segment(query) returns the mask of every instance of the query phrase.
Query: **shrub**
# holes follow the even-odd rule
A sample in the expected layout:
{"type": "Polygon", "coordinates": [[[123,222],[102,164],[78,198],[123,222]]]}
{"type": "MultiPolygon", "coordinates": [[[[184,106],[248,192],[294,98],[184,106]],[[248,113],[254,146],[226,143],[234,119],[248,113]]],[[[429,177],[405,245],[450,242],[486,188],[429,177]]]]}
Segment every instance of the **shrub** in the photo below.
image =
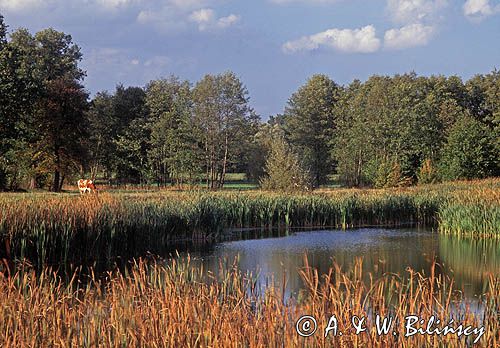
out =
{"type": "Polygon", "coordinates": [[[295,191],[308,191],[311,187],[311,179],[309,171],[304,168],[297,155],[289,148],[287,143],[280,137],[273,139],[270,152],[266,161],[265,171],[266,175],[261,180],[261,187],[268,190],[295,191]]]}
{"type": "Polygon", "coordinates": [[[420,184],[431,184],[436,182],[437,180],[437,173],[430,159],[426,159],[422,164],[417,175],[419,185],[420,184]]]}

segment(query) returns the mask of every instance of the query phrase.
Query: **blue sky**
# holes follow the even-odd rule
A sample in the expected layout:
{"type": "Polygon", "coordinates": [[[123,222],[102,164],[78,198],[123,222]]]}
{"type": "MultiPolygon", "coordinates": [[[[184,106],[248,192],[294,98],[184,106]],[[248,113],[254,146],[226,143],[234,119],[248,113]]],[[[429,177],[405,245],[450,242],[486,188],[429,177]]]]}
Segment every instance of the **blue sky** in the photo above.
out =
{"type": "Polygon", "coordinates": [[[314,73],[325,73],[340,84],[346,84],[357,78],[363,80],[374,74],[392,74],[414,71],[421,75],[440,74],[449,75],[456,74],[466,79],[477,73],[487,73],[495,68],[500,68],[500,0],[207,0],[0,0],[0,10],[11,29],[25,27],[33,32],[49,27],[69,33],[81,48],[84,55],[82,67],[87,70],[86,87],[92,93],[102,90],[113,90],[116,84],[143,86],[150,80],[174,74],[194,83],[207,73],[216,73],[232,70],[241,78],[250,92],[251,104],[263,118],[281,112],[291,94],[314,73]]]}

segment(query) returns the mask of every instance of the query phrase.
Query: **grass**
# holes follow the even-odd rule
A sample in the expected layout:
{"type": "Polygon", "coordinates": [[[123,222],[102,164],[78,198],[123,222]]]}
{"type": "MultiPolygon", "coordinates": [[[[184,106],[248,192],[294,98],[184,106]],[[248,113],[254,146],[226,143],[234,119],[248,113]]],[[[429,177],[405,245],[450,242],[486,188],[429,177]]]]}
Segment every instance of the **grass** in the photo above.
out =
{"type": "MultiPolygon", "coordinates": [[[[76,194],[24,193],[0,195],[0,262],[0,318],[0,347],[74,346],[87,347],[171,346],[178,347],[317,347],[337,346],[352,347],[469,347],[473,338],[459,340],[454,336],[414,336],[408,339],[398,335],[377,336],[373,326],[376,314],[394,316],[399,324],[397,331],[403,333],[404,315],[413,314],[428,319],[432,314],[446,324],[452,314],[456,321],[476,327],[486,324],[486,330],[477,347],[500,347],[500,278],[486,268],[480,271],[486,287],[479,305],[468,303],[463,294],[454,290],[454,281],[439,274],[434,264],[429,275],[409,271],[408,276],[389,274],[366,282],[361,260],[347,273],[336,264],[324,275],[306,265],[300,273],[307,288],[295,298],[285,298],[285,286],[259,289],[255,277],[240,272],[235,264],[222,262],[218,277],[187,261],[174,260],[150,264],[139,260],[131,267],[98,276],[100,263],[105,270],[120,257],[126,259],[151,253],[160,254],[172,241],[180,239],[209,239],[224,234],[225,229],[243,227],[320,227],[345,228],[380,225],[401,226],[409,223],[437,226],[442,233],[445,261],[469,273],[474,273],[474,267],[463,267],[463,258],[447,235],[490,238],[492,258],[498,256],[497,245],[492,239],[500,236],[500,178],[480,181],[458,182],[409,188],[374,190],[350,189],[324,189],[307,194],[290,194],[256,191],[235,192],[173,191],[111,191],[82,197],[76,194]],[[318,333],[310,338],[300,337],[295,331],[295,322],[303,315],[312,315],[319,321],[318,333]],[[347,330],[352,315],[367,317],[369,331],[358,336],[347,330]],[[343,336],[324,336],[324,329],[332,313],[337,316],[343,336]],[[64,282],[57,268],[72,264],[78,267],[64,282]],[[79,265],[91,266],[87,280],[79,265]]],[[[472,241],[465,253],[480,266],[482,256],[477,254],[472,241]]]]}
{"type": "Polygon", "coordinates": [[[490,185],[476,187],[472,186],[467,190],[459,190],[453,193],[451,198],[439,210],[440,231],[446,234],[465,236],[500,237],[500,186],[496,180],[490,185]]]}
{"type": "Polygon", "coordinates": [[[178,192],[172,191],[102,192],[98,195],[81,196],[72,194],[0,194],[0,257],[19,260],[28,259],[40,271],[45,265],[64,264],[91,264],[96,261],[113,264],[115,257],[127,258],[140,256],[146,253],[161,254],[172,241],[187,239],[217,239],[226,229],[246,227],[275,228],[308,227],[352,228],[370,226],[404,226],[411,224],[437,226],[445,234],[468,235],[480,237],[499,237],[500,215],[500,179],[453,183],[402,189],[370,190],[346,189],[329,190],[325,189],[306,194],[284,194],[258,191],[240,192],[210,192],[198,191],[178,192]]]}
{"type": "Polygon", "coordinates": [[[297,300],[284,298],[284,289],[271,285],[263,294],[256,286],[255,279],[249,274],[242,274],[236,266],[221,267],[221,276],[217,279],[200,267],[191,265],[189,260],[181,262],[173,260],[162,264],[148,265],[140,260],[125,273],[109,273],[105,282],[92,278],[85,284],[78,283],[75,276],[69,283],[63,283],[47,268],[38,276],[32,271],[21,271],[7,278],[0,275],[0,347],[36,347],[47,346],[72,347],[288,347],[469,347],[475,336],[460,340],[454,335],[404,337],[404,317],[410,313],[426,319],[434,315],[444,323],[448,323],[451,314],[457,322],[478,327],[485,324],[485,332],[476,347],[497,347],[500,343],[500,280],[490,274],[490,284],[478,310],[472,310],[459,293],[453,290],[453,281],[438,275],[434,267],[428,276],[410,270],[406,280],[390,274],[369,283],[363,282],[364,274],[361,260],[347,274],[336,264],[325,274],[321,275],[307,265],[299,271],[307,287],[297,300]],[[303,315],[311,315],[318,319],[318,333],[308,338],[300,337],[295,330],[295,323],[303,315]],[[377,336],[374,328],[375,314],[393,317],[399,323],[394,330],[401,334],[377,336]],[[368,331],[359,335],[352,334],[350,320],[353,315],[366,318],[368,331]],[[324,335],[325,328],[331,315],[336,315],[342,336],[324,335]]]}

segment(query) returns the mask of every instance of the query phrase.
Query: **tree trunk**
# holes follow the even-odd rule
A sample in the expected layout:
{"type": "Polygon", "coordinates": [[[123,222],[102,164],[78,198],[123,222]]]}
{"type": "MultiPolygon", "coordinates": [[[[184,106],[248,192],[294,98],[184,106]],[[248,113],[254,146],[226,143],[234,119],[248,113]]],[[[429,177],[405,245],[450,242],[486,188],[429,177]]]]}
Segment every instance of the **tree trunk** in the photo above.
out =
{"type": "MultiPolygon", "coordinates": [[[[59,187],[58,193],[59,192],[63,191],[62,190],[63,184],[65,179],[65,175],[63,174],[60,180],[59,187]]],[[[92,180],[94,180],[93,177],[92,180]]]]}
{"type": "Polygon", "coordinates": [[[32,175],[30,179],[29,189],[32,190],[36,189],[37,187],[36,175],[32,175]]]}
{"type": "Polygon", "coordinates": [[[55,146],[54,150],[55,158],[55,165],[53,182],[51,191],[54,192],[58,192],[60,191],[59,186],[60,188],[60,175],[61,177],[60,168],[60,159],[59,150],[58,146],[55,146]]]}
{"type": "Polygon", "coordinates": [[[60,173],[59,169],[57,169],[54,171],[54,175],[52,187],[51,191],[54,192],[59,192],[60,178],[60,173]]]}
{"type": "Polygon", "coordinates": [[[210,187],[209,181],[210,175],[210,159],[208,149],[208,143],[206,140],[205,144],[205,148],[206,164],[206,184],[208,190],[210,187]]]}
{"type": "Polygon", "coordinates": [[[6,187],[6,176],[5,172],[1,167],[0,170],[0,191],[5,191],[6,187]]]}
{"type": "Polygon", "coordinates": [[[361,181],[362,165],[362,154],[361,149],[359,152],[358,163],[356,177],[356,186],[360,186],[361,185],[361,181]]]}
{"type": "Polygon", "coordinates": [[[226,133],[225,140],[225,146],[223,164],[222,171],[220,181],[220,188],[223,188],[225,182],[225,178],[227,166],[228,148],[228,137],[226,133]]]}

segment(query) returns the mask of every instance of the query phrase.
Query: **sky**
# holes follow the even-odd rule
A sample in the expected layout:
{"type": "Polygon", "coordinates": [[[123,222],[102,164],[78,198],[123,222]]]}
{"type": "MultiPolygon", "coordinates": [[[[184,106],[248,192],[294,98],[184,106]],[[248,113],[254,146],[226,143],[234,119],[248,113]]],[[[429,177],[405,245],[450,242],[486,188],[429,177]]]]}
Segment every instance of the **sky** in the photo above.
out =
{"type": "Polygon", "coordinates": [[[248,88],[251,105],[263,119],[282,112],[290,96],[314,74],[325,74],[338,83],[345,85],[356,79],[365,80],[372,75],[389,75],[414,71],[420,75],[458,75],[466,79],[478,73],[487,73],[500,66],[500,0],[180,0],[0,0],[0,11],[11,30],[21,27],[29,29],[32,33],[50,27],[72,35],[73,41],[81,47],[83,55],[81,67],[88,72],[84,84],[91,94],[104,90],[113,91],[119,82],[127,86],[145,86],[149,80],[175,75],[195,83],[205,75],[234,71],[248,88]]]}

